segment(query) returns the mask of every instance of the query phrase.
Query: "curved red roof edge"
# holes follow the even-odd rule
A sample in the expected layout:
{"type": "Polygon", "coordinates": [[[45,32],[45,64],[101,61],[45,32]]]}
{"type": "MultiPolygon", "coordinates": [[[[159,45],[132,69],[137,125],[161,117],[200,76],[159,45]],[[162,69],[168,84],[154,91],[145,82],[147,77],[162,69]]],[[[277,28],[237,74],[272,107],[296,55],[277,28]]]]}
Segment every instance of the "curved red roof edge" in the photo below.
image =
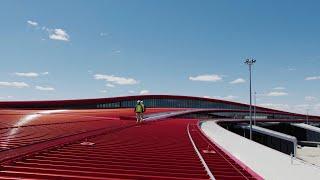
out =
{"type": "MultiPolygon", "coordinates": [[[[8,109],[11,108],[15,109],[15,106],[19,105],[20,107],[23,106],[28,110],[28,106],[36,105],[41,106],[41,105],[52,106],[57,106],[78,105],[80,104],[85,105],[95,103],[102,103],[111,102],[109,103],[126,100],[148,99],[152,98],[159,99],[187,99],[200,100],[212,102],[216,102],[229,104],[243,106],[249,106],[248,104],[237,102],[218,99],[209,98],[193,96],[177,95],[135,95],[133,96],[124,96],[116,97],[102,98],[84,99],[80,99],[58,100],[50,100],[28,101],[4,101],[0,102],[0,108],[4,108],[8,109]]],[[[255,106],[261,110],[271,112],[269,111],[299,116],[306,116],[306,115],[297,113],[289,112],[258,106],[255,106]]],[[[311,118],[320,118],[319,116],[308,115],[311,118]]]]}

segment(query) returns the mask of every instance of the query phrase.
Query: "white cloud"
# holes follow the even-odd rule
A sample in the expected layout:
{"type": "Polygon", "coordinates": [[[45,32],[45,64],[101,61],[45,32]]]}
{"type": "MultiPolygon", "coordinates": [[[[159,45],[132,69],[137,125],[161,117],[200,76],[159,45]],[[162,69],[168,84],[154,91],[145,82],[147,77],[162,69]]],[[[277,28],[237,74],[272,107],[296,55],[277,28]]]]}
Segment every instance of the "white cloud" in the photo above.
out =
{"type": "Polygon", "coordinates": [[[295,68],[290,67],[289,66],[288,71],[295,71],[297,69],[295,68]]]}
{"type": "Polygon", "coordinates": [[[263,104],[259,104],[259,106],[270,108],[275,109],[287,111],[290,110],[290,106],[287,104],[281,104],[267,103],[261,103],[263,104]]]}
{"type": "Polygon", "coordinates": [[[305,96],[305,101],[317,101],[317,98],[313,96],[305,96]]]}
{"type": "Polygon", "coordinates": [[[313,110],[315,113],[316,114],[320,115],[320,103],[318,104],[317,104],[313,106],[313,110]]]}
{"type": "Polygon", "coordinates": [[[37,77],[41,75],[47,75],[50,73],[48,72],[44,72],[40,73],[34,72],[17,72],[13,74],[20,77],[37,77]]]}
{"type": "Polygon", "coordinates": [[[310,80],[320,80],[320,76],[309,76],[311,77],[307,77],[304,79],[309,81],[310,80]]]}
{"type": "Polygon", "coordinates": [[[275,90],[283,90],[287,88],[283,87],[279,87],[281,86],[273,88],[275,90]]]}
{"type": "Polygon", "coordinates": [[[229,95],[224,97],[223,98],[223,99],[228,100],[234,100],[238,98],[237,96],[229,95]]]}
{"type": "Polygon", "coordinates": [[[0,99],[9,99],[13,98],[13,96],[9,96],[11,95],[4,97],[0,97],[0,99]]]}
{"type": "Polygon", "coordinates": [[[113,53],[118,54],[122,53],[121,52],[120,50],[113,50],[113,53]]]}
{"type": "Polygon", "coordinates": [[[107,93],[107,90],[100,90],[100,93],[107,93]]]}
{"type": "Polygon", "coordinates": [[[65,30],[61,29],[52,29],[54,30],[49,30],[49,38],[53,40],[69,41],[69,36],[66,32],[65,30]]]}
{"type": "Polygon", "coordinates": [[[246,81],[242,78],[238,78],[230,82],[230,84],[234,84],[245,83],[246,81]]]}
{"type": "Polygon", "coordinates": [[[285,92],[275,91],[271,91],[273,92],[270,92],[266,95],[269,96],[273,96],[271,97],[280,96],[286,96],[289,94],[285,92]]]}
{"type": "Polygon", "coordinates": [[[97,80],[107,80],[105,81],[120,85],[132,85],[140,83],[136,80],[132,78],[119,77],[112,75],[95,74],[94,77],[97,80]]]}
{"type": "Polygon", "coordinates": [[[149,94],[149,90],[141,90],[139,94],[142,95],[149,94]]]}
{"type": "Polygon", "coordinates": [[[115,87],[115,85],[110,83],[107,83],[106,86],[109,87],[113,87],[111,88],[115,87]]]}
{"type": "Polygon", "coordinates": [[[293,106],[294,108],[302,110],[304,112],[310,108],[311,106],[307,104],[298,104],[300,105],[295,105],[293,106]]]}
{"type": "MultiPolygon", "coordinates": [[[[51,28],[45,27],[47,26],[38,27],[38,23],[34,21],[28,20],[27,23],[32,26],[37,27],[37,29],[39,29],[48,33],[49,35],[49,39],[56,40],[64,41],[68,41],[70,40],[70,36],[69,35],[64,29],[58,28],[53,29],[51,28]]],[[[43,38],[41,38],[41,40],[46,40],[43,38]]]]}
{"type": "Polygon", "coordinates": [[[29,87],[29,85],[27,83],[23,82],[0,82],[0,88],[1,86],[4,87],[9,87],[22,88],[29,87]]]}
{"type": "Polygon", "coordinates": [[[21,72],[16,72],[15,75],[21,77],[37,77],[40,75],[38,73],[32,72],[25,72],[27,73],[21,72]]]}
{"type": "MultiPolygon", "coordinates": [[[[230,100],[234,100],[240,98],[238,96],[230,95],[226,96],[222,97],[224,96],[213,96],[212,98],[219,99],[230,100]]],[[[210,96],[204,96],[204,98],[211,98],[210,96]]]]}
{"type": "Polygon", "coordinates": [[[47,27],[43,26],[42,25],[41,30],[45,31],[49,31],[49,29],[47,27]]]}
{"type": "Polygon", "coordinates": [[[35,87],[37,90],[46,91],[54,91],[55,89],[55,88],[47,86],[43,87],[45,86],[37,86],[35,87]]]}
{"type": "Polygon", "coordinates": [[[131,90],[127,92],[131,93],[129,94],[135,94],[135,91],[131,90]]]}
{"type": "Polygon", "coordinates": [[[214,74],[207,74],[205,75],[201,75],[192,77],[191,75],[189,78],[189,80],[195,81],[199,81],[214,82],[220,81],[222,80],[222,76],[214,74]]]}
{"type": "Polygon", "coordinates": [[[109,36],[109,33],[102,32],[101,31],[100,36],[109,36]]]}
{"type": "Polygon", "coordinates": [[[308,111],[308,114],[320,115],[320,104],[311,105],[309,104],[300,104],[296,105],[282,104],[264,103],[258,105],[260,106],[275,109],[292,112],[296,113],[307,114],[308,111]]]}
{"type": "Polygon", "coordinates": [[[34,21],[28,20],[27,23],[32,26],[38,26],[38,23],[34,21]]]}
{"type": "MultiPolygon", "coordinates": [[[[212,98],[217,99],[223,99],[223,97],[221,96],[212,96],[212,98]]],[[[211,96],[210,95],[210,97],[211,97],[211,96]]]]}

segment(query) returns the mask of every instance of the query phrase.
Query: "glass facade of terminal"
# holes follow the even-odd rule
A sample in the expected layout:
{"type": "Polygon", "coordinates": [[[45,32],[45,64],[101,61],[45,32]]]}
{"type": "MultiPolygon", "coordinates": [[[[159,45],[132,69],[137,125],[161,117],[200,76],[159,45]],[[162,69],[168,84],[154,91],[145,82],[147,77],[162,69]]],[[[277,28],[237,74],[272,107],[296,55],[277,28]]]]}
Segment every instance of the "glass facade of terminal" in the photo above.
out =
{"type": "MultiPolygon", "coordinates": [[[[220,109],[235,110],[235,112],[220,112],[208,113],[215,116],[230,118],[235,118],[248,119],[249,115],[249,112],[237,112],[237,110],[249,110],[249,106],[238,104],[226,103],[222,101],[208,101],[201,99],[182,99],[166,98],[168,99],[160,98],[151,98],[147,99],[142,99],[144,103],[147,108],[189,108],[212,109],[220,109]]],[[[136,100],[120,100],[117,102],[100,103],[95,105],[95,108],[101,109],[124,108],[134,108],[136,104],[136,100]]],[[[273,113],[256,113],[257,119],[261,118],[264,119],[286,119],[299,118],[298,116],[294,116],[285,114],[273,113]]],[[[256,110],[259,111],[259,108],[256,110]]]]}
{"type": "MultiPolygon", "coordinates": [[[[198,108],[225,109],[244,110],[248,110],[248,107],[244,105],[229,104],[221,102],[214,102],[202,100],[190,99],[158,99],[154,98],[156,99],[143,99],[144,103],[147,108],[152,108],[156,107],[163,108],[198,108]]],[[[136,100],[125,100],[127,101],[122,101],[110,103],[105,103],[97,104],[97,108],[131,108],[135,107],[136,103],[136,100]]]]}

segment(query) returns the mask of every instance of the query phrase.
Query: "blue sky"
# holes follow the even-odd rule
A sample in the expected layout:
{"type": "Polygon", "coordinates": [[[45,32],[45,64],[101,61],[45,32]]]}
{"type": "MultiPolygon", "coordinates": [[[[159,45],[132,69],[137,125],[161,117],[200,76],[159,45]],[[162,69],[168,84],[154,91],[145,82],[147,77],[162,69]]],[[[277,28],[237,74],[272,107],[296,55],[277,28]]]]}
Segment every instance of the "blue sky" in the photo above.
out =
{"type": "Polygon", "coordinates": [[[223,0],[219,1],[151,0],[101,1],[15,1],[0,1],[0,14],[1,20],[0,39],[0,97],[2,101],[13,100],[29,100],[91,98],[140,94],[174,94],[198,96],[206,96],[248,103],[248,69],[243,63],[245,58],[253,57],[258,61],[254,66],[253,88],[257,93],[257,104],[291,111],[306,112],[308,108],[311,114],[320,114],[319,84],[320,80],[320,20],[319,1],[256,1],[252,0],[234,1],[223,0]]]}

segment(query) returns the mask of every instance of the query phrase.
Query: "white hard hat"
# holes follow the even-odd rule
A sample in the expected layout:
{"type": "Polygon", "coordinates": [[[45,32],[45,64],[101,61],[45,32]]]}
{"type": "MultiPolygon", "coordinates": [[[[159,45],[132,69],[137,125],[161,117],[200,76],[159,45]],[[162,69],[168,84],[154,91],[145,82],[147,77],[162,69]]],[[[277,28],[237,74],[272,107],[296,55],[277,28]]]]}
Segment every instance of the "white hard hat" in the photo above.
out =
{"type": "Polygon", "coordinates": [[[143,103],[142,99],[140,102],[141,103],[143,103]]]}
{"type": "Polygon", "coordinates": [[[137,99],[137,103],[140,103],[142,101],[138,100],[137,99]]]}

